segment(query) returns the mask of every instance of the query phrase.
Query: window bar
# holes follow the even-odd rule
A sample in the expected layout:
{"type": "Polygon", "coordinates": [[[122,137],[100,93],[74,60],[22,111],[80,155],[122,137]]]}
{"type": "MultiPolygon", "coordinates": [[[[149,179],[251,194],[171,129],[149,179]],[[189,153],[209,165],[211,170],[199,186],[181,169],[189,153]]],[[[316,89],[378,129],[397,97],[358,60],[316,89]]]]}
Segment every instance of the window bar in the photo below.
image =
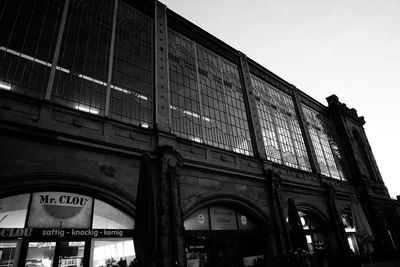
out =
{"type": "MultiPolygon", "coordinates": [[[[332,174],[331,173],[329,164],[327,158],[327,156],[326,156],[323,144],[321,140],[320,134],[317,130],[316,132],[316,136],[317,134],[318,141],[321,146],[321,151],[324,158],[324,160],[326,164],[328,172],[330,177],[333,178],[332,174]]],[[[321,127],[323,127],[322,125],[321,127]]]]}
{"type": "Polygon", "coordinates": [[[60,25],[60,27],[57,38],[55,50],[49,76],[49,80],[47,86],[45,98],[46,100],[50,100],[53,86],[58,59],[61,47],[62,37],[64,32],[67,15],[69,6],[70,0],[66,0],[64,7],[60,25]]]}
{"type": "Polygon", "coordinates": [[[109,63],[108,74],[107,83],[106,96],[105,113],[105,117],[108,117],[109,115],[110,102],[111,84],[113,64],[114,52],[115,42],[117,14],[118,4],[118,0],[115,0],[114,5],[113,23],[112,28],[111,45],[110,50],[109,63]]]}
{"type": "Polygon", "coordinates": [[[290,138],[291,143],[293,146],[293,150],[296,158],[297,166],[297,167],[301,169],[303,166],[300,165],[299,160],[299,156],[297,151],[296,146],[295,144],[296,140],[293,135],[294,135],[294,129],[293,131],[292,126],[288,118],[285,115],[285,120],[287,121],[288,127],[290,138]]]}
{"type": "Polygon", "coordinates": [[[201,132],[201,141],[202,143],[206,143],[204,139],[205,139],[205,130],[203,120],[204,113],[203,112],[202,96],[201,91],[200,78],[198,69],[198,63],[197,46],[195,42],[193,42],[194,48],[195,58],[197,82],[198,91],[199,99],[200,116],[201,132]]]}
{"type": "MultiPolygon", "coordinates": [[[[270,104],[266,107],[270,110],[271,114],[271,119],[272,119],[271,123],[274,129],[274,131],[276,135],[276,139],[280,156],[280,163],[283,164],[284,164],[283,152],[280,137],[279,139],[280,134],[277,128],[278,127],[278,123],[276,118],[275,117],[275,112],[280,112],[278,111],[274,111],[270,105],[272,104],[270,104]]],[[[265,148],[265,145],[264,146],[265,148]]]]}
{"type": "Polygon", "coordinates": [[[228,144],[233,152],[235,150],[233,146],[233,136],[231,132],[231,127],[233,127],[233,122],[230,121],[229,110],[227,105],[228,102],[226,94],[226,89],[225,89],[223,72],[221,60],[221,58],[222,57],[218,56],[218,59],[221,76],[221,84],[224,97],[224,103],[226,118],[228,137],[228,144]]]}

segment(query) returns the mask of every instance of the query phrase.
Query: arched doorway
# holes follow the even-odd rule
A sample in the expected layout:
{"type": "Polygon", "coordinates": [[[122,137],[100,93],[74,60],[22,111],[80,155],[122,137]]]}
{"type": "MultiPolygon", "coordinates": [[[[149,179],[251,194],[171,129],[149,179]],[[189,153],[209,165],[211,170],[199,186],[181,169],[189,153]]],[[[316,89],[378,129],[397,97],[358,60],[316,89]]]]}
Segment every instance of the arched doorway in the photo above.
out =
{"type": "Polygon", "coordinates": [[[0,266],[5,267],[104,267],[114,266],[125,267],[133,263],[136,256],[133,241],[133,231],[135,222],[133,218],[115,207],[98,199],[89,196],[68,192],[52,191],[50,192],[37,192],[12,196],[0,199],[0,266]]]}
{"type": "Polygon", "coordinates": [[[185,241],[186,267],[217,267],[222,266],[239,267],[260,266],[265,263],[265,241],[261,231],[260,224],[255,217],[246,212],[227,205],[213,205],[200,209],[193,213],[184,221],[185,233],[185,241]]]}

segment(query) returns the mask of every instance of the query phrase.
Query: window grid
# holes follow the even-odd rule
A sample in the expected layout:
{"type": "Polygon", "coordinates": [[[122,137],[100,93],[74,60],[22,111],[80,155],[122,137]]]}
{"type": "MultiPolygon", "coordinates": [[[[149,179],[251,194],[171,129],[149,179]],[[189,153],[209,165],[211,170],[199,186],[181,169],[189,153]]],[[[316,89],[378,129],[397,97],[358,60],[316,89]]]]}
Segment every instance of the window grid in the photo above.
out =
{"type": "Polygon", "coordinates": [[[209,118],[209,120],[205,120],[204,125],[204,133],[205,143],[217,147],[228,150],[232,148],[230,136],[230,130],[228,126],[228,117],[225,102],[225,97],[222,83],[220,66],[219,63],[219,57],[210,51],[200,46],[197,46],[197,57],[199,77],[200,92],[202,97],[203,113],[204,117],[209,118]]]}
{"type": "Polygon", "coordinates": [[[297,168],[307,171],[311,171],[308,157],[304,141],[294,107],[293,100],[286,94],[277,90],[262,80],[251,74],[252,84],[254,88],[257,106],[257,111],[259,116],[267,159],[290,167],[297,168]]]}
{"type": "Polygon", "coordinates": [[[252,147],[243,97],[242,89],[240,84],[239,73],[237,66],[225,60],[207,49],[196,44],[192,41],[169,29],[169,74],[170,84],[172,132],[178,136],[216,147],[247,155],[253,155],[252,147]],[[191,78],[185,80],[185,76],[191,78]]]}
{"type": "Polygon", "coordinates": [[[132,124],[147,125],[151,124],[152,120],[152,91],[153,87],[152,76],[152,23],[151,18],[143,14],[127,4],[120,2],[118,9],[113,67],[112,83],[110,100],[110,117],[117,120],[132,124]]]}
{"type": "Polygon", "coordinates": [[[109,60],[113,14],[113,1],[101,0],[95,0],[88,2],[75,1],[71,2],[69,11],[67,17],[64,35],[58,62],[65,69],[70,70],[68,73],[60,71],[56,72],[53,93],[53,98],[55,102],[77,109],[89,112],[95,114],[104,115],[105,103],[105,98],[109,60]]]}
{"type": "Polygon", "coordinates": [[[331,177],[335,179],[345,180],[341,167],[340,160],[340,155],[337,145],[336,149],[331,147],[332,141],[330,141],[328,133],[320,114],[303,104],[302,106],[306,119],[310,133],[314,149],[317,155],[318,162],[321,169],[321,173],[327,176],[331,177]],[[335,157],[333,153],[338,153],[339,157],[335,157]]]}
{"type": "Polygon", "coordinates": [[[1,31],[0,38],[0,81],[5,89],[17,93],[37,98],[44,98],[51,68],[51,64],[58,32],[64,1],[57,1],[35,0],[28,1],[18,0],[0,1],[0,26],[1,31]]]}
{"type": "Polygon", "coordinates": [[[180,137],[198,142],[203,142],[202,135],[202,130],[200,118],[200,105],[196,65],[194,42],[191,41],[178,34],[173,31],[169,31],[168,37],[169,39],[169,71],[170,93],[171,127],[173,133],[180,137]]]}
{"type": "Polygon", "coordinates": [[[231,126],[232,132],[231,132],[233,143],[233,150],[236,152],[249,155],[253,155],[250,133],[247,121],[247,117],[245,105],[242,91],[240,83],[240,78],[237,66],[230,62],[224,59],[221,59],[221,63],[223,75],[223,82],[226,94],[226,101],[228,108],[228,115],[229,123],[231,126]]]}

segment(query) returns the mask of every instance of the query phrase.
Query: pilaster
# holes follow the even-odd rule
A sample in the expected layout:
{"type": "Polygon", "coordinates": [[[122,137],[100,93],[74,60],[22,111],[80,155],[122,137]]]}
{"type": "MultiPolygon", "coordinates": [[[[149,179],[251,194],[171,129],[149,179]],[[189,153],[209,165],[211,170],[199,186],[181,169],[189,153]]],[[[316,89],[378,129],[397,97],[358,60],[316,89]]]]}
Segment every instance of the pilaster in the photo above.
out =
{"type": "Polygon", "coordinates": [[[240,59],[241,67],[244,83],[244,87],[245,95],[248,101],[249,122],[249,126],[252,130],[250,131],[253,139],[255,143],[253,147],[256,156],[258,154],[261,159],[266,159],[266,155],[264,145],[260,121],[258,117],[257,108],[253,87],[251,81],[250,71],[246,55],[240,52],[240,59]]]}

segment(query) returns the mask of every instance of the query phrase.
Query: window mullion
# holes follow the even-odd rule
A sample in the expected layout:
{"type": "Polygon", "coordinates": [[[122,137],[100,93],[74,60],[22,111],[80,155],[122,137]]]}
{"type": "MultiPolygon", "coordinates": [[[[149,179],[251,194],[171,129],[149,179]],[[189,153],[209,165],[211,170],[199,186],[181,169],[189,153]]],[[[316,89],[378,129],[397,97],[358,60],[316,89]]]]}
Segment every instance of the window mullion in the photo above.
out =
{"type": "Polygon", "coordinates": [[[294,152],[295,155],[298,168],[300,168],[303,166],[300,166],[299,159],[299,155],[298,155],[295,143],[295,139],[294,139],[292,131],[293,131],[288,117],[285,114],[285,119],[288,126],[289,136],[290,134],[290,140],[292,144],[294,152]]]}
{"type": "Polygon", "coordinates": [[[57,38],[56,45],[53,57],[53,59],[49,76],[49,78],[47,86],[45,98],[45,99],[50,101],[54,82],[56,68],[58,60],[61,47],[62,37],[64,32],[66,21],[69,6],[70,0],[66,0],[65,3],[62,16],[59,30],[57,38]]]}
{"type": "Polygon", "coordinates": [[[228,141],[228,146],[230,146],[232,151],[234,151],[234,149],[232,139],[233,137],[231,129],[230,129],[233,124],[231,123],[230,122],[229,110],[227,104],[227,98],[224,83],[223,71],[222,67],[221,58],[219,55],[218,58],[219,66],[221,78],[221,86],[224,97],[224,104],[226,117],[227,133],[229,137],[227,141],[228,141]]]}
{"type": "Polygon", "coordinates": [[[203,120],[204,113],[203,112],[203,107],[202,98],[201,87],[199,71],[198,62],[197,46],[195,42],[193,42],[194,48],[195,57],[196,71],[196,76],[198,90],[199,100],[200,117],[201,133],[201,141],[202,143],[206,143],[205,140],[205,130],[203,120]]]}
{"type": "Polygon", "coordinates": [[[321,147],[321,151],[324,158],[325,163],[327,167],[328,172],[330,177],[332,177],[332,176],[328,162],[327,157],[326,157],[324,148],[323,144],[321,140],[320,133],[317,131],[316,130],[318,141],[321,147]]]}
{"type": "Polygon", "coordinates": [[[108,117],[109,115],[110,104],[111,84],[112,76],[113,62],[114,56],[115,40],[116,30],[117,16],[118,4],[118,0],[115,0],[114,5],[113,22],[112,26],[112,30],[111,43],[109,60],[108,75],[107,82],[106,97],[105,112],[105,116],[108,117]]]}
{"type": "Polygon", "coordinates": [[[276,138],[278,146],[278,148],[280,155],[280,161],[283,165],[284,163],[283,157],[283,153],[280,136],[278,129],[278,123],[276,118],[275,117],[275,112],[280,112],[278,111],[274,111],[272,107],[271,106],[267,106],[267,107],[271,112],[272,124],[274,128],[275,134],[276,132],[276,138]]]}

